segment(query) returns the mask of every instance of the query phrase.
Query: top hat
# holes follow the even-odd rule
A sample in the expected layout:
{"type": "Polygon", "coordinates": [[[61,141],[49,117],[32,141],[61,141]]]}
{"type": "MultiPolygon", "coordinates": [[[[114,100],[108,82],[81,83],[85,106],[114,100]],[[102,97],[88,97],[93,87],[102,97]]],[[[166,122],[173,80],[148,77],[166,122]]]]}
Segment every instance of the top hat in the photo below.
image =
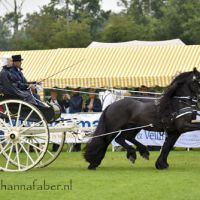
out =
{"type": "Polygon", "coordinates": [[[13,62],[20,61],[24,60],[23,59],[22,60],[21,55],[13,55],[12,58],[13,62]]]}

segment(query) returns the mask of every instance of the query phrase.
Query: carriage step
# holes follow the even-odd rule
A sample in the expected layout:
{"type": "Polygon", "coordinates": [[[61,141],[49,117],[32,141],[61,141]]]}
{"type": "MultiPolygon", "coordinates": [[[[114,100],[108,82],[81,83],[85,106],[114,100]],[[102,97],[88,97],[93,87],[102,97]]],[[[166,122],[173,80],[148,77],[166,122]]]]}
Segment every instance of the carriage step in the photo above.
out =
{"type": "Polygon", "coordinates": [[[200,123],[200,120],[192,120],[192,123],[200,123]]]}

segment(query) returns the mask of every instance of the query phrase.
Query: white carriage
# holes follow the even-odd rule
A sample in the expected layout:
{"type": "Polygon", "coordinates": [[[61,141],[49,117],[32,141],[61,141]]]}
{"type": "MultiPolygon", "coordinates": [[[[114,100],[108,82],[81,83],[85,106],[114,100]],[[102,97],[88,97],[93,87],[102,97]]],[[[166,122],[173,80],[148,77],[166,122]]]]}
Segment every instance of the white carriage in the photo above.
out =
{"type": "MultiPolygon", "coordinates": [[[[4,171],[15,172],[25,171],[35,167],[44,167],[48,165],[54,161],[59,155],[62,149],[65,142],[66,133],[72,133],[77,127],[77,120],[73,119],[65,120],[64,124],[60,119],[56,126],[52,127],[48,126],[48,124],[56,121],[60,116],[60,109],[56,107],[44,103],[44,106],[35,106],[24,101],[10,95],[2,93],[0,95],[0,171],[4,171]],[[55,141],[53,137],[56,135],[52,133],[56,133],[57,141],[57,148],[55,152],[51,152],[49,145],[55,141]]],[[[75,135],[78,139],[83,137],[79,135],[75,135]]]]}

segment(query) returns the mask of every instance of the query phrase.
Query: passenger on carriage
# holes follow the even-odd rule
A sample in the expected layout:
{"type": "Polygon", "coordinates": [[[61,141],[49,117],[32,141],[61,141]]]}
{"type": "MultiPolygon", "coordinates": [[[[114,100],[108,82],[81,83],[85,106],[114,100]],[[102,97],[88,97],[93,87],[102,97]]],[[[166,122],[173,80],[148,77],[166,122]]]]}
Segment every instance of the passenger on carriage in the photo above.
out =
{"type": "Polygon", "coordinates": [[[2,68],[12,66],[13,64],[12,60],[12,56],[10,55],[4,55],[1,60],[1,71],[2,69],[2,68]]]}
{"type": "Polygon", "coordinates": [[[29,84],[31,83],[27,82],[27,81],[22,72],[21,63],[22,65],[22,60],[21,55],[13,55],[12,57],[12,61],[13,63],[11,65],[7,64],[3,66],[3,68],[0,73],[0,91],[4,93],[6,93],[10,95],[13,95],[28,102],[33,104],[38,105],[38,103],[32,94],[29,88],[29,84]]]}

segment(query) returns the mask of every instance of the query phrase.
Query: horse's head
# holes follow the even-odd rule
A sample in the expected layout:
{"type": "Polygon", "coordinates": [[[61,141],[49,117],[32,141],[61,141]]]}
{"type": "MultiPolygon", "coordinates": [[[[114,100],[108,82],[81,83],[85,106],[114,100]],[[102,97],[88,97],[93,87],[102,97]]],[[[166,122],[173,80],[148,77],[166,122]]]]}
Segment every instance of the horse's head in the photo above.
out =
{"type": "Polygon", "coordinates": [[[195,68],[192,70],[194,71],[184,72],[175,77],[171,84],[168,86],[160,100],[160,110],[161,118],[165,120],[170,121],[171,119],[171,113],[176,112],[178,111],[176,110],[186,106],[187,105],[194,104],[194,100],[195,100],[199,99],[200,93],[200,72],[195,68]],[[192,100],[193,102],[190,101],[192,100]]]}
{"type": "Polygon", "coordinates": [[[192,79],[188,81],[188,84],[190,89],[195,97],[198,97],[200,94],[200,73],[195,67],[192,72],[191,78],[192,79]]]}
{"type": "Polygon", "coordinates": [[[161,112],[170,112],[169,108],[171,104],[171,100],[172,102],[174,99],[174,97],[190,97],[193,99],[199,98],[200,94],[200,72],[195,68],[192,70],[194,71],[184,72],[175,77],[171,84],[167,87],[160,101],[161,112]]]}

